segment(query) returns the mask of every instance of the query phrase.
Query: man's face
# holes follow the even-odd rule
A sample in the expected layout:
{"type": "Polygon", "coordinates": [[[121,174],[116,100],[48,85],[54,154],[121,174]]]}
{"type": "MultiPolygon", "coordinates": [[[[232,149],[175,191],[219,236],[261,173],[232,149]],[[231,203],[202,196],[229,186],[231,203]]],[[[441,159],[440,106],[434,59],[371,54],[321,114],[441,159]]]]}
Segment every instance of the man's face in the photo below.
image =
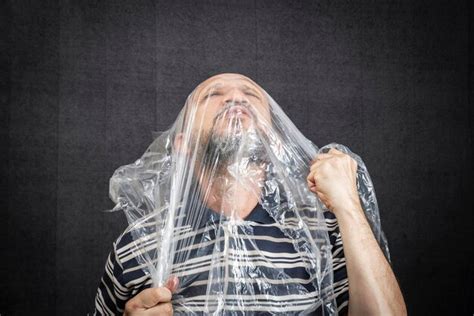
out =
{"type": "Polygon", "coordinates": [[[259,135],[269,128],[271,119],[268,102],[262,89],[249,78],[237,74],[223,74],[209,78],[196,88],[190,100],[188,111],[190,118],[187,122],[192,122],[191,144],[195,144],[199,137],[198,152],[199,160],[203,160],[208,164],[219,163],[219,167],[225,167],[236,159],[247,158],[256,162],[263,158],[263,145],[259,135]]]}
{"type": "MultiPolygon", "coordinates": [[[[237,74],[222,74],[210,78],[199,85],[193,93],[191,106],[195,109],[193,128],[194,133],[215,134],[225,136],[231,133],[245,132],[249,127],[257,127],[261,129],[269,128],[270,122],[270,112],[268,103],[262,89],[255,83],[247,77],[237,74]]],[[[188,109],[188,113],[192,113],[193,109],[188,109]]]]}

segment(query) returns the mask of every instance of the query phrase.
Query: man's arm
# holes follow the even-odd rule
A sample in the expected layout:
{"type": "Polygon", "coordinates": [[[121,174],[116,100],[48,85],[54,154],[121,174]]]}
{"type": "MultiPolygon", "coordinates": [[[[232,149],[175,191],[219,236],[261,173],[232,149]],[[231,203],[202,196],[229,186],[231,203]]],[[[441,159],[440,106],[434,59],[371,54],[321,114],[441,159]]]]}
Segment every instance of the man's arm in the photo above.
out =
{"type": "Polygon", "coordinates": [[[353,203],[353,205],[347,205],[345,209],[335,209],[334,212],[338,221],[344,248],[349,284],[349,315],[407,315],[406,308],[402,294],[395,276],[378,243],[373,234],[360,203],[353,203]]]}
{"type": "Polygon", "coordinates": [[[321,200],[335,215],[337,219],[344,249],[349,286],[349,315],[407,315],[406,308],[402,294],[394,274],[389,264],[385,258],[373,234],[360,202],[356,182],[357,162],[347,154],[333,148],[327,153],[321,153],[313,160],[307,180],[310,190],[318,195],[321,200]]]}

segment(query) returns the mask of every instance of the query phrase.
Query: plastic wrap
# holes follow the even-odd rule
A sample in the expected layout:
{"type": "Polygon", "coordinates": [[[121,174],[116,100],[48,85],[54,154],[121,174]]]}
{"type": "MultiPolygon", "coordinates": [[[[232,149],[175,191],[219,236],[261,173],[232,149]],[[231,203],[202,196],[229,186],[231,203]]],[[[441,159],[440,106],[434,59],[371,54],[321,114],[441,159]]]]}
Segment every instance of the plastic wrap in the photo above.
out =
{"type": "Polygon", "coordinates": [[[133,163],[118,168],[110,179],[110,197],[116,204],[114,210],[124,210],[130,225],[126,231],[134,236],[133,251],[142,268],[153,281],[153,286],[163,286],[171,275],[178,277],[179,286],[173,297],[174,314],[186,314],[243,315],[251,304],[255,311],[281,315],[306,314],[319,308],[324,315],[337,315],[337,308],[333,288],[331,245],[323,213],[329,211],[315,194],[309,190],[306,179],[312,159],[332,147],[346,153],[357,161],[357,186],[361,203],[376,238],[389,261],[388,245],[381,229],[375,192],[368,172],[362,160],[345,146],[334,143],[319,148],[303,136],[275,101],[258,85],[249,78],[235,74],[215,76],[201,84],[189,95],[173,126],[158,135],[140,158],[133,163]],[[295,258],[304,262],[306,271],[310,277],[312,290],[289,277],[285,265],[265,249],[261,249],[262,244],[254,235],[254,223],[248,216],[256,204],[262,207],[278,229],[292,242],[295,258]],[[196,275],[188,275],[185,267],[188,262],[198,262],[202,258],[210,259],[205,280],[196,280],[196,275]],[[200,293],[200,308],[196,308],[196,298],[185,290],[192,282],[201,282],[205,293],[200,293]],[[303,306],[291,297],[312,294],[312,303],[303,306]],[[275,297],[282,298],[275,307],[275,297]]]}

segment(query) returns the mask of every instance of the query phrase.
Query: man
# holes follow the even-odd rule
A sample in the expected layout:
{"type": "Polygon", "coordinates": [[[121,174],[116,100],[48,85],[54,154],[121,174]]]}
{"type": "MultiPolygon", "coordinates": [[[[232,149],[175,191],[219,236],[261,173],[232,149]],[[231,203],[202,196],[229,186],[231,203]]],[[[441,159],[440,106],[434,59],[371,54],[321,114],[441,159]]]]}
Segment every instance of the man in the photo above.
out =
{"type": "MultiPolygon", "coordinates": [[[[258,272],[265,274],[273,286],[257,289],[265,295],[267,307],[263,308],[252,301],[256,293],[246,296],[244,291],[239,291],[240,309],[244,314],[298,313],[298,308],[306,312],[316,305],[316,292],[303,262],[297,261],[294,269],[284,269],[279,261],[279,257],[291,256],[295,254],[294,246],[286,240],[283,233],[269,230],[279,223],[263,209],[259,198],[266,175],[262,166],[266,166],[260,134],[268,138],[273,113],[263,89],[250,79],[238,74],[220,74],[207,79],[196,88],[185,110],[183,125],[189,129],[185,132],[181,131],[173,135],[174,147],[187,161],[199,166],[194,174],[199,197],[195,199],[203,204],[202,222],[198,221],[194,231],[211,231],[210,235],[193,239],[193,243],[200,240],[214,240],[220,229],[212,217],[220,212],[224,219],[236,219],[252,225],[252,238],[261,239],[271,233],[273,242],[266,242],[262,249],[254,249],[250,246],[245,246],[246,252],[250,253],[255,250],[260,260],[268,260],[259,253],[276,253],[275,262],[271,264],[280,279],[284,270],[283,282],[278,283],[270,268],[260,266],[258,272]],[[279,289],[297,288],[291,302],[278,301],[279,289]],[[246,161],[244,169],[236,164],[246,161]],[[229,191],[234,198],[229,199],[229,191]]],[[[330,232],[333,260],[334,292],[338,313],[352,315],[403,315],[407,313],[403,297],[393,272],[372,232],[359,199],[356,183],[357,162],[348,155],[332,148],[328,153],[319,154],[311,163],[306,180],[309,190],[318,196],[329,210],[325,215],[330,232]]],[[[131,236],[127,236],[115,244],[114,251],[110,254],[96,298],[96,312],[101,314],[148,315],[171,315],[173,311],[187,314],[209,312],[209,301],[201,302],[197,298],[209,296],[207,280],[212,280],[213,262],[209,260],[207,269],[200,270],[188,262],[190,257],[196,257],[198,253],[187,254],[177,265],[185,265],[186,269],[173,270],[181,279],[172,274],[163,287],[152,288],[150,276],[137,269],[138,263],[128,251],[133,243],[131,236]],[[179,286],[179,296],[175,295],[179,286]]],[[[198,244],[196,249],[205,249],[200,255],[212,255],[212,250],[198,244]]],[[[228,303],[218,295],[213,299],[218,307],[228,303]]],[[[194,206],[189,209],[188,218],[196,213],[194,206]]],[[[176,246],[176,251],[179,258],[182,246],[176,246]]],[[[321,306],[313,312],[321,313],[321,306]]]]}

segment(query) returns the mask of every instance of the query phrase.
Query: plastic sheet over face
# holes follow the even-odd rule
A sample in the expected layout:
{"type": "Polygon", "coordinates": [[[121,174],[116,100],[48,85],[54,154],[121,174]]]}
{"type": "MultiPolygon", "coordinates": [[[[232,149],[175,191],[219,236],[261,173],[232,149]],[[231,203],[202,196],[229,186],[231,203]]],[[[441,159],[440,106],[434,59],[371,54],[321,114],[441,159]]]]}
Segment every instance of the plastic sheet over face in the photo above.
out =
{"type": "Polygon", "coordinates": [[[179,279],[179,287],[173,296],[174,314],[244,315],[250,306],[270,314],[304,314],[319,309],[326,315],[338,314],[334,297],[331,248],[324,213],[329,211],[314,193],[310,191],[306,179],[312,159],[331,148],[347,153],[357,161],[357,186],[361,203],[375,236],[386,256],[390,261],[387,243],[381,228],[375,192],[369,174],[362,160],[343,145],[332,143],[320,148],[304,137],[278,105],[261,87],[247,77],[235,74],[227,74],[210,78],[198,86],[188,97],[185,105],[169,130],[160,133],[140,158],[133,163],[117,168],[110,181],[110,197],[116,204],[114,210],[124,210],[130,225],[127,230],[134,238],[134,252],[143,270],[152,278],[154,286],[163,286],[171,275],[179,279]],[[258,204],[265,217],[291,242],[293,258],[304,263],[310,284],[296,282],[278,256],[272,256],[257,234],[252,212],[258,204]],[[207,263],[201,269],[207,273],[190,273],[186,267],[191,263],[199,264],[200,260],[207,263]],[[311,304],[303,306],[291,297],[312,296],[311,304]],[[198,297],[186,290],[192,284],[199,284],[201,289],[198,297]],[[282,297],[275,308],[275,297],[282,297]]]}

